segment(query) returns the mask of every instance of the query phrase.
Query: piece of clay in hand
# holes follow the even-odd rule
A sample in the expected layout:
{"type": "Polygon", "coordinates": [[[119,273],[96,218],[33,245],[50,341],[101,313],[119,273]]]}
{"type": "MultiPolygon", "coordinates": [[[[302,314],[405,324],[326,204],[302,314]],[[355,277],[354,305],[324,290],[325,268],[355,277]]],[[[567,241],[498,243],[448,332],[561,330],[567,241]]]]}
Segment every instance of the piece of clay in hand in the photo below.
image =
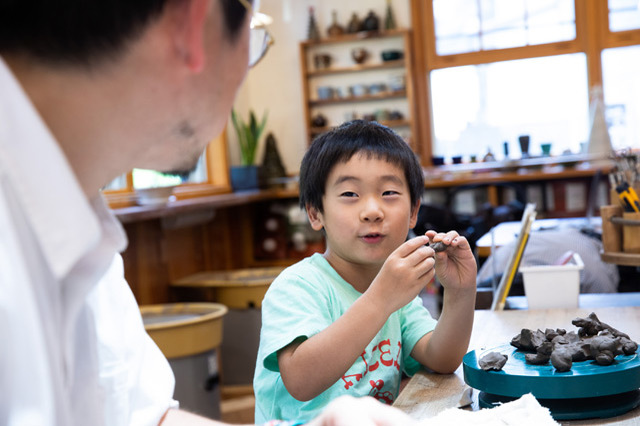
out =
{"type": "Polygon", "coordinates": [[[447,248],[447,246],[442,242],[434,242],[436,243],[432,243],[429,245],[436,253],[445,251],[447,248]]]}
{"type": "Polygon", "coordinates": [[[478,361],[479,365],[483,370],[488,371],[492,370],[499,371],[503,368],[509,356],[496,352],[490,352],[484,356],[478,361]]]}

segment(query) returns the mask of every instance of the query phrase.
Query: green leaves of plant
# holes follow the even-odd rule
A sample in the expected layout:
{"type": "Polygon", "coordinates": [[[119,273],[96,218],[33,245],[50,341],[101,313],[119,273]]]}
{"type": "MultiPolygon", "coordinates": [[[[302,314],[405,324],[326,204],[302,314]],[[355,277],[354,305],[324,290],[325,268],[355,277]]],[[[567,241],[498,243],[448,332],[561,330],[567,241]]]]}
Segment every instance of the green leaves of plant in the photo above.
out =
{"type": "Polygon", "coordinates": [[[259,124],[253,111],[250,110],[249,123],[245,123],[239,115],[232,108],[231,115],[233,124],[237,134],[240,146],[241,162],[243,166],[254,164],[257,149],[260,138],[265,127],[268,114],[266,110],[259,124]]]}

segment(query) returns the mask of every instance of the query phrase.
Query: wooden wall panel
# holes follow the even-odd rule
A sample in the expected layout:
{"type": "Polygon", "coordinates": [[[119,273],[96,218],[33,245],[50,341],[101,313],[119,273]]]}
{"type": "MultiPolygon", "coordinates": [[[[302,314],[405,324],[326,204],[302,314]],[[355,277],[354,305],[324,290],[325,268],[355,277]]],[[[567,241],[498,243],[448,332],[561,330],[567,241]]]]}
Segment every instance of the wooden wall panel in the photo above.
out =
{"type": "Polygon", "coordinates": [[[174,280],[194,273],[209,270],[226,270],[250,267],[253,251],[250,244],[251,238],[251,204],[221,209],[191,218],[184,215],[159,219],[144,220],[126,224],[125,230],[129,239],[129,245],[123,256],[125,267],[125,276],[139,304],[150,304],[167,303],[173,301],[170,284],[174,280]]]}

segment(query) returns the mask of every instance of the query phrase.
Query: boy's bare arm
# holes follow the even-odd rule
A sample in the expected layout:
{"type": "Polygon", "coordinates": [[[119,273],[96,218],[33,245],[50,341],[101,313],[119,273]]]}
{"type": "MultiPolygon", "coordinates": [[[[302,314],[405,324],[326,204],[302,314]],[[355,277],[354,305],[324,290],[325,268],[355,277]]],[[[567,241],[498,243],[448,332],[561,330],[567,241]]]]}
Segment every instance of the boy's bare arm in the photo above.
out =
{"type": "Polygon", "coordinates": [[[339,319],[324,330],[301,343],[293,343],[278,353],[278,362],[284,385],[294,398],[304,401],[309,400],[317,396],[339,380],[355,362],[391,314],[414,299],[434,274],[433,250],[425,246],[428,238],[420,236],[406,242],[391,254],[368,289],[339,319]]]}
{"type": "Polygon", "coordinates": [[[418,341],[412,352],[412,356],[422,364],[437,372],[450,373],[456,370],[462,362],[462,358],[467,351],[473,323],[473,317],[475,306],[477,265],[467,240],[453,231],[446,234],[436,234],[433,230],[426,233],[433,241],[442,241],[449,246],[446,251],[436,254],[436,262],[435,269],[439,279],[445,289],[442,312],[435,330],[418,341]]]}

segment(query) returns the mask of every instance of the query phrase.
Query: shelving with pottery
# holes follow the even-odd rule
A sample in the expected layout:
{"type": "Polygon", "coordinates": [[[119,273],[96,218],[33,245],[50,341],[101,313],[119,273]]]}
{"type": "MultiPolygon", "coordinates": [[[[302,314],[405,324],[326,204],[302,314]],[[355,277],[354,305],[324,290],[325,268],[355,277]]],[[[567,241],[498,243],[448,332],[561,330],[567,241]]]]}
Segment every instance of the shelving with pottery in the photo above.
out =
{"type": "Polygon", "coordinates": [[[348,120],[355,118],[374,119],[382,124],[391,127],[408,140],[415,134],[413,84],[410,31],[406,29],[397,29],[379,32],[363,32],[352,34],[346,34],[316,41],[308,40],[300,43],[301,72],[303,83],[303,102],[305,110],[306,127],[309,140],[321,133],[348,120]],[[357,64],[358,52],[364,54],[364,59],[357,64]],[[320,115],[324,120],[316,120],[320,115]]]}

